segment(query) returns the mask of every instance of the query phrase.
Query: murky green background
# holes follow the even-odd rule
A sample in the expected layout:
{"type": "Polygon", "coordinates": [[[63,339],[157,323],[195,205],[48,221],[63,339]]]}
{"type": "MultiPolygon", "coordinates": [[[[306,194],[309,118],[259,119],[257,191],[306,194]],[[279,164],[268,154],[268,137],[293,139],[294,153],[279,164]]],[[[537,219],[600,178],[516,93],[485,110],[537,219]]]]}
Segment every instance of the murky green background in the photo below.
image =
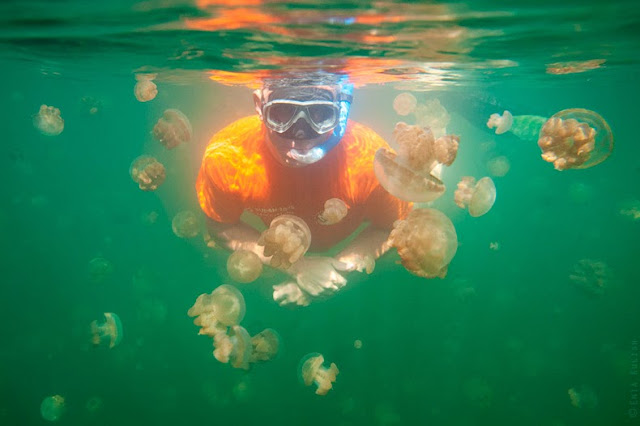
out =
{"type": "MultiPolygon", "coordinates": [[[[131,20],[97,19],[101,8],[58,1],[53,8],[41,2],[3,4],[0,68],[2,148],[0,155],[0,268],[0,425],[46,424],[39,411],[45,396],[64,395],[67,409],[58,423],[65,425],[287,424],[294,425],[635,425],[633,388],[637,405],[637,342],[640,338],[639,289],[640,222],[620,214],[619,209],[640,196],[638,25],[639,7],[629,3],[598,8],[575,3],[557,8],[545,1],[519,10],[495,1],[477,9],[515,12],[510,17],[460,18],[456,26],[502,32],[475,34],[453,58],[460,75],[442,86],[408,82],[357,88],[351,117],[372,127],[389,141],[394,124],[401,119],[392,108],[393,98],[409,86],[421,102],[437,98],[452,116],[447,131],[461,136],[458,160],[443,175],[449,191],[433,205],[452,219],[461,244],[445,279],[424,280],[406,273],[393,252],[378,262],[373,275],[349,275],[349,286],[332,298],[301,309],[281,309],[271,298],[270,287],[286,278],[269,270],[256,283],[240,286],[248,310],[242,324],[252,335],[269,326],[280,333],[283,347],[278,358],[244,372],[215,361],[210,339],[199,335],[186,312],[200,294],[230,281],[225,271],[226,253],[207,249],[201,239],[181,240],[172,233],[171,218],[182,209],[198,210],[193,185],[203,151],[211,135],[233,120],[253,113],[250,89],[220,85],[205,79],[207,69],[260,69],[261,60],[249,61],[240,53],[260,49],[260,42],[248,29],[224,33],[152,32],[139,35],[125,30],[203,13],[188,5],[125,16],[131,20]],[[562,109],[578,107],[597,111],[608,121],[615,136],[615,150],[608,160],[592,169],[560,172],[542,160],[535,141],[522,141],[511,133],[497,136],[484,125],[490,114],[508,109],[515,115],[533,114],[547,117],[562,109]],[[494,178],[498,193],[495,207],[484,217],[472,218],[453,204],[453,190],[461,175],[486,176],[488,160],[502,154],[511,161],[508,175],[494,178]],[[178,108],[190,118],[194,129],[194,142],[169,152],[151,138],[150,130],[166,108],[178,108]],[[333,390],[322,398],[298,382],[298,362],[308,352],[319,352],[341,369],[333,390]],[[128,175],[131,161],[141,154],[152,154],[167,166],[167,182],[155,193],[142,193],[128,175]],[[86,329],[105,312],[117,312],[124,326],[123,342],[112,350],[90,347],[86,329]],[[611,272],[604,293],[597,297],[574,284],[569,277],[580,258],[605,262],[611,272]],[[42,103],[59,107],[66,124],[62,135],[42,136],[31,121],[42,103]],[[134,72],[144,68],[159,72],[157,99],[140,104],[133,95],[134,72]],[[560,60],[607,59],[599,69],[568,75],[545,75],[545,65],[560,60]],[[200,48],[206,54],[190,62],[166,60],[180,43],[200,48]],[[114,270],[99,281],[90,279],[89,262],[98,255],[110,260],[114,270]],[[571,387],[597,396],[597,404],[574,408],[567,393],[571,387]],[[520,67],[474,67],[488,59],[513,60],[520,67]],[[92,413],[85,405],[93,396],[102,399],[102,408],[92,413]],[[97,102],[98,113],[88,113],[90,102],[97,102]],[[166,77],[190,67],[179,79],[166,77]]],[[[427,61],[392,44],[388,51],[360,48],[355,56],[427,61]]],[[[318,55],[312,46],[283,39],[275,54],[289,58],[318,55]]],[[[409,22],[380,30],[396,33],[422,31],[425,23],[409,22]]],[[[332,46],[326,53],[333,58],[349,57],[349,46],[332,46]]],[[[364,3],[333,5],[335,10],[364,12],[364,3]]]]}

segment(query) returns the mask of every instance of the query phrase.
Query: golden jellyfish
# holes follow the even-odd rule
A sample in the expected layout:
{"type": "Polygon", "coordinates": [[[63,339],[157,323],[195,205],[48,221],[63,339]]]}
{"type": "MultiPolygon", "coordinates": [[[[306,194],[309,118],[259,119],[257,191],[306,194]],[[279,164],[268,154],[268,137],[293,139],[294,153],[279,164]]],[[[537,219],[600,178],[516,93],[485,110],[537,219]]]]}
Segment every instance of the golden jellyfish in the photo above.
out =
{"type": "Polygon", "coordinates": [[[263,269],[263,265],[258,255],[251,251],[241,249],[233,252],[229,257],[227,261],[227,272],[234,281],[241,283],[249,283],[255,281],[261,274],[263,269]]]}
{"type": "Polygon", "coordinates": [[[506,156],[499,156],[489,160],[487,163],[487,168],[492,176],[499,177],[503,177],[509,172],[510,168],[510,162],[506,156]]]}
{"type": "Polygon", "coordinates": [[[542,151],[542,159],[553,164],[555,169],[560,171],[570,169],[582,169],[592,167],[604,161],[610,154],[614,145],[612,132],[606,121],[598,114],[592,111],[584,109],[566,109],[555,114],[545,122],[539,135],[538,144],[542,151]]]}
{"type": "Polygon", "coordinates": [[[271,257],[270,262],[271,267],[286,269],[301,258],[307,251],[310,245],[311,239],[311,233],[309,227],[303,219],[293,215],[280,215],[272,220],[269,228],[262,233],[258,241],[258,245],[264,246],[264,257],[271,257]]]}
{"type": "Polygon", "coordinates": [[[273,300],[281,306],[293,305],[298,306],[307,306],[311,303],[311,299],[308,293],[304,292],[295,282],[287,282],[273,286],[273,300]]]}
{"type": "Polygon", "coordinates": [[[161,143],[168,149],[172,149],[183,143],[188,143],[192,137],[192,127],[190,122],[186,116],[180,111],[176,109],[167,109],[164,112],[162,117],[156,123],[152,131],[153,137],[161,143]]]}
{"type": "Polygon", "coordinates": [[[138,184],[140,189],[144,191],[154,191],[165,181],[166,173],[164,166],[154,158],[150,156],[143,155],[135,159],[130,166],[130,174],[133,180],[138,184]]]}
{"type": "Polygon", "coordinates": [[[496,190],[495,185],[492,179],[488,177],[481,178],[477,183],[473,177],[466,176],[461,178],[461,181],[457,184],[457,188],[454,194],[454,202],[462,209],[468,209],[470,216],[477,217],[484,215],[491,209],[495,202],[496,198],[496,190]]]}
{"type": "Polygon", "coordinates": [[[448,112],[440,102],[438,99],[432,99],[427,101],[423,104],[417,106],[415,113],[416,121],[416,125],[423,127],[429,127],[432,131],[435,137],[439,137],[444,135],[446,126],[450,123],[450,116],[448,112]]]}
{"type": "Polygon", "coordinates": [[[134,88],[134,94],[136,98],[139,102],[147,102],[153,100],[156,96],[158,92],[156,84],[152,81],[158,76],[155,74],[137,74],[136,77],[137,82],[134,88]]]}
{"type": "Polygon", "coordinates": [[[59,109],[52,106],[43,105],[40,106],[38,114],[36,114],[33,120],[34,126],[39,130],[41,134],[48,136],[55,136],[60,134],[64,128],[64,121],[61,117],[59,109]]]}
{"type": "Polygon", "coordinates": [[[196,237],[200,231],[200,223],[197,215],[193,211],[185,210],[177,213],[172,220],[172,229],[174,234],[180,238],[184,238],[186,239],[196,237]]]}
{"type": "Polygon", "coordinates": [[[89,263],[88,268],[89,278],[92,282],[97,283],[101,283],[105,281],[113,272],[113,264],[108,260],[102,257],[97,257],[92,259],[89,263]]]}
{"type": "Polygon", "coordinates": [[[397,114],[401,116],[406,116],[415,111],[417,104],[417,99],[410,93],[406,92],[400,94],[396,96],[393,102],[393,107],[397,114]]]}
{"type": "Polygon", "coordinates": [[[322,225],[332,225],[340,222],[347,215],[348,211],[348,207],[346,203],[342,200],[338,198],[331,198],[324,203],[324,210],[319,214],[318,218],[318,222],[322,225]]]}
{"type": "Polygon", "coordinates": [[[332,383],[336,381],[336,376],[340,373],[335,363],[331,363],[328,369],[323,366],[324,362],[324,357],[318,353],[310,353],[301,360],[299,371],[300,377],[305,385],[310,386],[314,383],[317,387],[315,394],[320,395],[326,395],[332,388],[332,383]]]}
{"type": "Polygon", "coordinates": [[[568,390],[568,394],[572,405],[577,408],[594,409],[598,404],[598,399],[594,390],[588,386],[582,386],[578,388],[573,387],[568,390]]]}
{"type": "Polygon", "coordinates": [[[251,338],[252,352],[250,362],[254,363],[260,361],[268,361],[272,359],[277,355],[280,345],[280,336],[276,331],[270,328],[269,327],[251,338]]]}
{"type": "Polygon", "coordinates": [[[390,244],[397,249],[404,267],[410,272],[418,276],[429,278],[437,277],[442,278],[446,276],[449,264],[456,253],[458,244],[456,231],[452,223],[446,215],[435,209],[426,208],[411,211],[406,219],[396,221],[390,234],[389,239],[390,244]]]}
{"type": "Polygon", "coordinates": [[[513,116],[509,111],[505,110],[502,115],[496,113],[492,114],[487,122],[487,128],[491,129],[495,128],[495,134],[502,134],[510,130],[513,124],[513,116]]]}
{"type": "Polygon", "coordinates": [[[611,273],[610,269],[606,263],[602,261],[591,259],[581,259],[574,265],[573,270],[569,277],[572,283],[587,293],[598,296],[602,295],[607,287],[611,277],[611,273]]]}
{"type": "Polygon", "coordinates": [[[90,327],[92,336],[91,341],[94,346],[107,345],[111,349],[118,345],[121,341],[123,336],[123,331],[121,322],[118,316],[114,313],[104,313],[105,321],[99,324],[97,320],[92,321],[90,327]]]}
{"type": "Polygon", "coordinates": [[[621,216],[626,218],[634,222],[640,220],[640,200],[634,199],[627,199],[620,204],[618,212],[621,216]]]}
{"type": "Polygon", "coordinates": [[[188,314],[191,317],[195,317],[194,324],[201,327],[199,334],[201,334],[213,337],[217,334],[225,332],[227,327],[238,324],[244,318],[245,312],[245,302],[243,296],[235,287],[226,284],[218,287],[210,294],[201,294],[197,299],[194,305],[189,309],[188,314]]]}
{"type": "Polygon", "coordinates": [[[45,398],[42,402],[40,407],[40,411],[43,418],[48,421],[56,421],[60,419],[65,410],[65,400],[63,396],[58,395],[54,395],[45,398]]]}
{"type": "Polygon", "coordinates": [[[230,363],[233,367],[248,370],[249,368],[253,350],[251,338],[246,329],[238,325],[233,325],[227,333],[219,333],[214,336],[214,349],[213,353],[215,358],[220,362],[225,363],[230,363]]]}
{"type": "Polygon", "coordinates": [[[450,166],[456,158],[460,138],[451,134],[435,139],[430,129],[411,125],[401,122],[396,124],[393,134],[398,144],[397,154],[382,147],[376,152],[374,162],[374,172],[381,186],[391,194],[400,199],[406,201],[423,203],[432,201],[441,196],[445,189],[443,182],[432,174],[434,170],[439,164],[450,166]]]}

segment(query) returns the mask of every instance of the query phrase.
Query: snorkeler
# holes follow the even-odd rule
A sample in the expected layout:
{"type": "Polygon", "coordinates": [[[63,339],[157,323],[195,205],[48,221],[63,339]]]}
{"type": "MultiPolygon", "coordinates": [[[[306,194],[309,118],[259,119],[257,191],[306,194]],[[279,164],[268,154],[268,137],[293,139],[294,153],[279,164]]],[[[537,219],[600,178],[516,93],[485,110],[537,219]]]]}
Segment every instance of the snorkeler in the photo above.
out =
{"type": "Polygon", "coordinates": [[[317,252],[329,249],[356,231],[364,222],[369,224],[336,257],[320,256],[304,256],[283,271],[293,277],[299,288],[275,299],[281,304],[295,303],[301,294],[306,298],[332,294],[347,283],[341,272],[371,270],[375,260],[389,249],[387,240],[394,221],[406,216],[410,205],[393,197],[378,184],[372,168],[375,151],[388,145],[377,133],[361,124],[348,120],[354,88],[344,76],[323,73],[265,80],[262,88],[253,92],[257,115],[239,119],[214,135],[205,152],[196,185],[199,203],[209,219],[207,226],[210,237],[218,244],[231,250],[249,250],[257,254],[265,264],[264,248],[258,242],[261,234],[257,229],[240,220],[244,210],[253,213],[268,225],[275,217],[285,214],[294,215],[305,220],[311,233],[311,250],[317,252]],[[327,224],[322,215],[326,200],[339,199],[349,208],[346,216],[336,223],[327,224]]]}

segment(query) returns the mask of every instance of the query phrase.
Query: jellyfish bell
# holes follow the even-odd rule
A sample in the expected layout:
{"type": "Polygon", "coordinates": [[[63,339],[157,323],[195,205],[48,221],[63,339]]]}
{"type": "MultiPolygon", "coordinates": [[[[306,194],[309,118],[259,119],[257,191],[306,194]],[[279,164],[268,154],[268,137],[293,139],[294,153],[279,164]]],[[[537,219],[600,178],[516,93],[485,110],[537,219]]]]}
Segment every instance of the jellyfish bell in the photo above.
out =
{"type": "Polygon", "coordinates": [[[598,114],[593,111],[582,109],[566,109],[555,114],[545,122],[539,134],[538,145],[542,151],[542,159],[553,164],[555,169],[560,171],[568,169],[582,169],[589,168],[601,163],[609,157],[614,145],[613,134],[607,122],[598,114]]]}
{"type": "Polygon", "coordinates": [[[105,321],[99,324],[97,320],[92,321],[90,327],[92,336],[91,341],[94,346],[106,345],[111,349],[118,345],[121,341],[123,336],[123,331],[121,322],[117,314],[108,312],[104,314],[105,321]]]}
{"type": "MultiPolygon", "coordinates": [[[[194,305],[189,309],[188,314],[191,317],[195,317],[206,316],[200,322],[207,320],[218,323],[225,327],[238,324],[244,318],[245,312],[245,302],[241,293],[235,287],[225,284],[218,287],[210,294],[203,294],[198,297],[194,305]]],[[[206,324],[196,324],[205,326],[206,324]]]]}
{"type": "Polygon", "coordinates": [[[219,362],[226,363],[230,363],[233,367],[248,370],[250,365],[250,361],[252,354],[252,349],[251,338],[247,331],[242,326],[234,325],[225,333],[220,333],[214,336],[214,348],[213,355],[219,362]]]}
{"type": "Polygon", "coordinates": [[[509,111],[505,110],[502,115],[496,113],[492,114],[487,122],[487,128],[491,129],[495,128],[495,134],[501,134],[505,133],[510,130],[513,124],[513,116],[509,111]]]}
{"type": "Polygon", "coordinates": [[[318,353],[311,353],[303,357],[300,363],[299,372],[299,377],[305,386],[310,386],[315,383],[317,387],[315,394],[320,395],[326,395],[332,388],[332,383],[336,381],[336,376],[340,373],[335,363],[331,363],[329,368],[324,368],[324,356],[318,353]]]}
{"type": "Polygon", "coordinates": [[[484,215],[491,209],[495,202],[496,198],[496,190],[495,185],[492,179],[488,177],[481,178],[477,183],[473,177],[465,176],[460,181],[454,194],[454,202],[462,209],[468,208],[469,214],[473,217],[478,217],[484,215]]]}
{"type": "Polygon", "coordinates": [[[164,166],[154,158],[150,156],[143,155],[135,159],[130,166],[130,175],[134,181],[138,184],[139,188],[144,191],[154,191],[165,181],[166,173],[164,166]]]}
{"type": "Polygon", "coordinates": [[[275,330],[268,328],[251,338],[252,352],[250,362],[254,363],[260,361],[268,361],[274,358],[278,353],[280,345],[280,336],[275,330]]]}
{"type": "Polygon", "coordinates": [[[176,109],[167,109],[164,112],[162,117],[156,123],[152,131],[153,137],[164,145],[168,149],[172,149],[178,146],[178,145],[187,143],[191,141],[193,131],[191,124],[187,117],[180,111],[176,109]]]}
{"type": "Polygon", "coordinates": [[[200,223],[197,216],[194,212],[187,210],[181,211],[175,215],[172,221],[172,229],[174,234],[180,238],[184,238],[186,239],[195,237],[199,234],[200,230],[200,223]]]}
{"type": "Polygon", "coordinates": [[[406,92],[400,94],[395,97],[393,103],[393,107],[397,114],[402,116],[406,116],[415,111],[417,104],[417,99],[410,93],[406,92]]]}
{"type": "Polygon", "coordinates": [[[396,162],[397,155],[391,151],[381,148],[376,153],[374,159],[374,172],[379,183],[385,190],[397,198],[405,201],[423,203],[433,201],[440,197],[445,191],[445,184],[439,179],[430,174],[425,175],[415,172],[408,167],[397,161],[396,162]]]}
{"type": "Polygon", "coordinates": [[[509,171],[511,166],[509,160],[506,156],[499,156],[489,160],[487,163],[487,168],[489,172],[492,176],[499,177],[504,177],[509,171]]]}
{"type": "Polygon", "coordinates": [[[40,411],[43,418],[48,421],[58,421],[63,414],[65,410],[65,398],[59,395],[54,395],[45,398],[42,402],[40,407],[40,411]]]}
{"type": "Polygon", "coordinates": [[[324,209],[318,216],[318,222],[322,225],[331,225],[341,222],[347,214],[349,208],[345,202],[338,198],[331,198],[324,203],[324,209]]]}
{"type": "Polygon", "coordinates": [[[449,264],[456,253],[458,244],[455,228],[447,216],[435,209],[426,208],[411,211],[406,219],[395,222],[389,237],[389,243],[397,249],[404,267],[410,272],[418,276],[429,278],[437,277],[442,278],[446,276],[449,264]]]}
{"type": "Polygon", "coordinates": [[[280,267],[286,269],[296,262],[306,253],[309,248],[311,240],[311,233],[309,227],[303,219],[293,215],[280,215],[272,220],[269,228],[262,233],[258,241],[258,245],[264,246],[264,257],[271,257],[270,261],[270,265],[276,268],[280,267]]]}
{"type": "Polygon", "coordinates": [[[249,283],[255,281],[261,274],[263,269],[263,265],[258,255],[251,251],[239,249],[233,252],[229,257],[227,261],[227,272],[234,281],[241,283],[249,283]]]}
{"type": "Polygon", "coordinates": [[[41,105],[38,113],[34,117],[33,122],[35,127],[39,130],[41,134],[48,136],[55,136],[61,134],[64,128],[64,121],[61,117],[59,109],[52,106],[43,105],[41,105]]]}
{"type": "Polygon", "coordinates": [[[157,96],[158,92],[156,84],[152,80],[156,78],[157,74],[150,74],[143,73],[139,74],[136,74],[135,79],[136,77],[137,82],[134,88],[134,94],[136,98],[139,102],[147,102],[153,100],[157,96]]]}

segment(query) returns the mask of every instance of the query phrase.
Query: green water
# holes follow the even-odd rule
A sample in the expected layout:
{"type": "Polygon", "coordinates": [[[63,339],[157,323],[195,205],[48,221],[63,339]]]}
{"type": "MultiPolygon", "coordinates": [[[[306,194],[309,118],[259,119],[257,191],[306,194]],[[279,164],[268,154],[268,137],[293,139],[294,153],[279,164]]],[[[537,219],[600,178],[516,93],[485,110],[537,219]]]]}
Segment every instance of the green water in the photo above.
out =
{"type": "Polygon", "coordinates": [[[0,426],[47,424],[39,410],[44,397],[59,394],[66,399],[60,425],[284,424],[289,425],[639,425],[638,382],[640,224],[619,211],[640,197],[640,148],[638,144],[640,8],[636,3],[601,4],[539,2],[516,7],[507,2],[432,5],[377,3],[380,14],[412,16],[395,22],[351,23],[352,16],[371,16],[377,10],[366,2],[270,4],[259,10],[284,17],[282,22],[205,31],[187,28],[184,21],[223,15],[225,7],[198,8],[189,2],[104,3],[56,2],[4,2],[0,8],[0,81],[2,129],[0,232],[2,282],[0,286],[0,426]],[[206,78],[211,70],[243,72],[276,69],[280,62],[308,68],[351,58],[397,59],[374,73],[405,77],[386,84],[365,84],[355,90],[351,118],[370,126],[388,140],[399,117],[392,108],[393,97],[410,88],[421,102],[438,99],[452,117],[446,130],[461,136],[459,156],[442,178],[449,190],[432,205],[452,218],[460,244],[446,278],[428,280],[406,273],[393,252],[378,261],[373,275],[350,274],[347,287],[329,299],[296,309],[281,308],[272,300],[271,287],[287,277],[268,269],[254,284],[238,285],[247,303],[243,325],[252,335],[270,326],[281,334],[282,347],[278,358],[243,371],[215,361],[210,338],[199,335],[187,313],[197,296],[229,281],[225,252],[208,250],[201,238],[179,239],[172,233],[171,220],[180,209],[199,211],[193,187],[205,146],[213,134],[235,119],[254,113],[250,90],[243,86],[223,86],[206,78]],[[536,141],[523,141],[511,133],[496,135],[484,125],[490,114],[508,109],[515,115],[549,116],[565,108],[588,108],[604,116],[614,133],[615,149],[606,161],[590,169],[559,172],[542,160],[536,141]],[[453,190],[461,176],[488,176],[487,160],[507,156],[511,167],[505,177],[494,177],[498,201],[487,215],[473,219],[453,203],[453,190]],[[166,108],[178,108],[192,121],[194,138],[190,144],[167,152],[149,133],[166,108]],[[319,352],[341,369],[332,391],[320,397],[298,380],[298,362],[309,352],[319,352]],[[156,192],[141,192],[129,176],[129,164],[141,154],[155,155],[167,168],[167,180],[156,192]],[[90,346],[88,326],[104,312],[117,312],[125,329],[122,344],[112,349],[90,346]],[[610,272],[601,296],[585,291],[568,278],[581,258],[604,262],[610,272]],[[66,123],[60,136],[42,136],[31,122],[42,103],[59,108],[66,123]],[[157,72],[158,97],[142,104],[133,97],[136,71],[157,72]],[[551,62],[604,60],[586,72],[558,75],[545,72],[551,62]],[[98,281],[90,277],[89,262],[98,255],[109,260],[114,270],[98,281]],[[461,29],[465,35],[454,43],[439,44],[433,36],[461,29]],[[567,392],[573,388],[596,398],[574,407],[567,392]],[[384,42],[362,38],[371,33],[397,39],[384,42]],[[92,412],[85,405],[96,396],[103,404],[92,412]]]}

